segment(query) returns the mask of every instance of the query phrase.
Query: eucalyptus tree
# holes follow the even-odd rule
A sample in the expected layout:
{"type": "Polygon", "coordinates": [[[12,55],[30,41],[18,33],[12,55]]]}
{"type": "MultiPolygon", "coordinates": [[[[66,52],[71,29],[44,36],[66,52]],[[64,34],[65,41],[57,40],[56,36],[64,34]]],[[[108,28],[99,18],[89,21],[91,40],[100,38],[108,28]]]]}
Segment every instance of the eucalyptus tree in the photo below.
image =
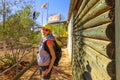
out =
{"type": "MultiPolygon", "coordinates": [[[[8,43],[11,47],[12,50],[14,46],[14,49],[17,45],[18,46],[19,41],[20,37],[26,36],[26,37],[31,33],[30,28],[33,26],[34,22],[32,18],[32,12],[33,14],[32,8],[32,4],[33,4],[32,0],[0,0],[0,38],[1,38],[0,40],[3,41],[4,45],[2,46],[6,46],[6,43],[8,46],[8,43]]],[[[14,55],[14,51],[13,53],[13,57],[15,57],[14,55]]],[[[6,51],[5,48],[4,51],[6,51]]]]}
{"type": "Polygon", "coordinates": [[[27,6],[25,7],[21,10],[17,11],[17,13],[15,14],[10,16],[6,22],[6,27],[8,34],[10,37],[14,37],[15,39],[19,39],[19,37],[24,36],[28,36],[31,31],[30,30],[31,26],[33,26],[34,22],[32,18],[32,13],[30,9],[31,9],[31,6],[27,6]]]}
{"type": "Polygon", "coordinates": [[[16,35],[17,38],[18,34],[21,35],[26,34],[30,31],[29,30],[27,31],[25,30],[29,28],[26,26],[31,26],[33,24],[32,21],[33,23],[32,19],[30,19],[32,15],[32,12],[30,11],[32,7],[32,6],[29,5],[33,5],[34,1],[35,0],[0,0],[0,31],[1,35],[0,36],[1,40],[5,40],[4,41],[8,38],[10,37],[8,36],[12,34],[13,37],[13,34],[16,35]],[[9,29],[12,28],[12,30],[9,29]],[[29,21],[28,19],[29,17],[29,21]]]}

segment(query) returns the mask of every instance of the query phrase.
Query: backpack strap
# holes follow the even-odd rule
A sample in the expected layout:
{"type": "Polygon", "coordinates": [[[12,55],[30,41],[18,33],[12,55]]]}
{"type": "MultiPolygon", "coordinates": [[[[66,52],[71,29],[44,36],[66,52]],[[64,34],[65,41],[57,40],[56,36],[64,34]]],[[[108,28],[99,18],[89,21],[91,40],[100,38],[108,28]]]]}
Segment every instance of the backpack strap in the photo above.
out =
{"type": "MultiPolygon", "coordinates": [[[[47,42],[49,40],[47,40],[43,43],[44,47],[44,50],[47,51],[47,52],[50,56],[51,58],[49,47],[48,49],[47,42]]],[[[54,39],[53,41],[52,39],[53,43],[55,43],[54,39]]],[[[55,50],[55,47],[54,48],[55,50]]]]}

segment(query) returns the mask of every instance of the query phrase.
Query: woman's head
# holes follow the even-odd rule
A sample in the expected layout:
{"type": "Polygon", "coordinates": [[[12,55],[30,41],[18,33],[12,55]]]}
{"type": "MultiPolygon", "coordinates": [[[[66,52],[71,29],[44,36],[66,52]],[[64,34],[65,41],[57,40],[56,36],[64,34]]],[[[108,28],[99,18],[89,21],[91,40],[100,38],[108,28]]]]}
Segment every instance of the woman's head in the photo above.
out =
{"type": "Polygon", "coordinates": [[[52,26],[51,25],[47,23],[48,24],[43,25],[43,27],[41,29],[42,34],[44,37],[52,33],[52,26]]]}

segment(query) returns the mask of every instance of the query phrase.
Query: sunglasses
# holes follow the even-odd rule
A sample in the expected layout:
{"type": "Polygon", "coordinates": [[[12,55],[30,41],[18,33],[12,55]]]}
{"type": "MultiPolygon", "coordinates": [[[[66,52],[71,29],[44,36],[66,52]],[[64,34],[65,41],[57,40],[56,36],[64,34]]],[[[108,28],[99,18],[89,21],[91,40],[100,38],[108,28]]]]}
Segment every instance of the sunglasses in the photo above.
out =
{"type": "Polygon", "coordinates": [[[46,31],[51,31],[49,29],[43,28],[42,29],[42,30],[48,32],[46,31]]]}

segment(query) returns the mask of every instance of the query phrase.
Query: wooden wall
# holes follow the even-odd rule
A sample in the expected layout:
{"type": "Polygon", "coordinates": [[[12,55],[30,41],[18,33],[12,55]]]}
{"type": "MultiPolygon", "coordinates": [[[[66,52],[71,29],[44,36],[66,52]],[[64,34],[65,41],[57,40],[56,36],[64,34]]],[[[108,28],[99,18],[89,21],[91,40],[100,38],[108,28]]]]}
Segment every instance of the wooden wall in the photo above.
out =
{"type": "Polygon", "coordinates": [[[116,59],[115,57],[116,63],[116,80],[120,80],[120,0],[116,0],[115,5],[116,3],[115,8],[115,40],[116,46],[115,44],[116,49],[115,47],[116,52],[115,50],[116,53],[116,57],[115,55],[116,59]]]}
{"type": "MultiPolygon", "coordinates": [[[[74,6],[72,5],[71,13],[70,15],[70,10],[69,13],[69,18],[71,14],[73,14],[74,16],[73,24],[72,41],[72,64],[73,76],[73,80],[83,80],[81,79],[88,80],[115,80],[115,35],[114,12],[114,0],[75,0],[75,2],[74,6]]],[[[74,0],[70,0],[72,1],[74,0]]]]}

